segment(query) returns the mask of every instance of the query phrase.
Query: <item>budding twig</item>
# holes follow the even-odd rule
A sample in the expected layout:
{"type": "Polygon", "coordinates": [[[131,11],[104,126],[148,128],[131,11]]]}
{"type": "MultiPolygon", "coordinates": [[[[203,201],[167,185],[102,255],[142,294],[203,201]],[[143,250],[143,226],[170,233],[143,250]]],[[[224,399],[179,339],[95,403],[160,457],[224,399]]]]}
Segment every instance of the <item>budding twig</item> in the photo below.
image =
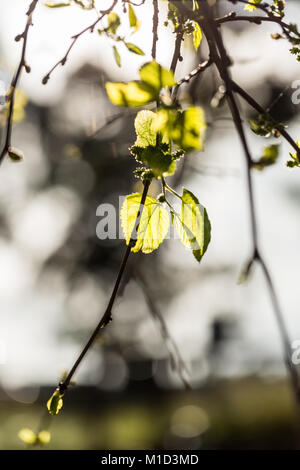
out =
{"type": "Polygon", "coordinates": [[[4,158],[9,151],[11,144],[12,124],[13,120],[13,116],[15,97],[16,90],[24,67],[29,74],[30,68],[26,63],[25,57],[28,39],[28,35],[30,27],[32,24],[32,18],[33,14],[39,0],[33,0],[30,5],[28,10],[26,14],[27,18],[26,25],[23,33],[15,37],[16,41],[23,40],[23,43],[20,61],[11,83],[10,88],[8,95],[9,106],[8,115],[6,123],[5,141],[2,150],[0,154],[0,165],[4,158]]]}
{"type": "Polygon", "coordinates": [[[71,51],[79,38],[83,35],[88,31],[92,32],[93,33],[96,26],[101,20],[113,10],[116,5],[118,0],[114,0],[110,8],[107,9],[100,12],[101,14],[92,24],[85,28],[81,31],[73,36],[71,37],[72,41],[65,54],[50,70],[50,71],[43,77],[42,82],[45,86],[49,80],[54,70],[60,65],[65,65],[71,51]]]}

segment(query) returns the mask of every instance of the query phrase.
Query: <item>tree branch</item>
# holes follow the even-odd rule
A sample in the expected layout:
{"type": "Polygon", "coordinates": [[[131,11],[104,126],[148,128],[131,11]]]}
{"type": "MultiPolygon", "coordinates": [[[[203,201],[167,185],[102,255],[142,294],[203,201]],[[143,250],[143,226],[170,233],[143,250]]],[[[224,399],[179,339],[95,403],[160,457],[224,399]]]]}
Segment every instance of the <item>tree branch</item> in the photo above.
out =
{"type": "Polygon", "coordinates": [[[156,53],[158,37],[158,31],[159,17],[158,0],[153,0],[153,10],[154,8],[153,17],[153,34],[152,53],[152,57],[154,61],[156,58],[156,53]]]}
{"type": "Polygon", "coordinates": [[[248,270],[255,260],[262,268],[270,294],[276,320],[280,334],[283,348],[285,361],[290,378],[290,380],[298,406],[300,405],[300,392],[299,381],[297,371],[291,360],[291,343],[287,329],[270,273],[265,261],[259,249],[256,214],[254,200],[252,176],[252,159],[245,134],[240,113],[234,94],[235,89],[228,69],[230,65],[230,61],[220,32],[212,16],[211,9],[206,2],[201,2],[201,11],[204,13],[205,21],[200,22],[208,40],[211,56],[226,86],[226,96],[236,129],[240,138],[244,151],[247,167],[247,180],[252,232],[253,254],[248,266],[248,270]]]}
{"type": "Polygon", "coordinates": [[[83,35],[88,31],[93,32],[97,24],[107,15],[113,10],[116,5],[118,0],[114,0],[111,6],[107,10],[103,10],[100,12],[101,14],[92,24],[85,28],[80,32],[71,37],[72,41],[63,58],[58,61],[43,78],[42,81],[43,84],[46,85],[55,69],[60,65],[64,66],[68,58],[71,51],[79,38],[83,35]]]}
{"type": "Polygon", "coordinates": [[[112,320],[112,308],[116,299],[122,278],[132,249],[135,245],[136,241],[133,237],[138,230],[141,218],[143,206],[144,206],[150,184],[148,179],[144,184],[144,188],[141,200],[140,205],[132,235],[124,255],[116,280],[113,290],[106,309],[100,321],[95,329],[89,339],[64,381],[60,382],[58,388],[61,394],[64,394],[68,387],[75,372],[85,356],[93,344],[100,331],[106,327],[112,320]]]}
{"type": "Polygon", "coordinates": [[[24,67],[29,74],[30,68],[26,63],[25,58],[27,46],[29,29],[32,24],[32,16],[39,0],[33,0],[30,5],[28,10],[26,14],[27,16],[27,20],[25,28],[22,34],[19,34],[15,39],[16,41],[23,40],[23,43],[20,61],[10,86],[9,94],[8,98],[9,102],[9,107],[7,120],[6,125],[5,140],[4,145],[0,154],[0,165],[4,158],[9,151],[11,144],[11,139],[14,107],[15,97],[16,90],[24,67]]]}
{"type": "Polygon", "coordinates": [[[242,88],[235,82],[231,79],[231,85],[233,90],[237,92],[244,100],[260,114],[265,114],[273,122],[274,126],[280,133],[289,143],[296,151],[298,154],[300,151],[298,145],[286,130],[282,128],[280,124],[274,120],[267,110],[266,110],[250,95],[242,88]]]}

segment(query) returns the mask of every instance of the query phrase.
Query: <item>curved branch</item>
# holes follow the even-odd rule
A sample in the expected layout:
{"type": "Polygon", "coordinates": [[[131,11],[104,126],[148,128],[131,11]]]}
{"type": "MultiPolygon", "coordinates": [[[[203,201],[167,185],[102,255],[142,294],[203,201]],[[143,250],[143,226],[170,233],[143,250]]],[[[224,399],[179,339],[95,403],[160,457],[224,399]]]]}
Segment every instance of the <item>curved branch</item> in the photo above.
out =
{"type": "Polygon", "coordinates": [[[11,138],[13,118],[13,114],[16,90],[24,67],[29,74],[30,68],[26,63],[25,59],[27,46],[29,29],[32,24],[32,16],[39,0],[33,0],[30,5],[28,10],[26,14],[28,18],[26,24],[24,31],[15,38],[16,41],[23,40],[23,43],[20,61],[10,86],[9,94],[8,98],[9,102],[9,107],[7,121],[6,125],[5,140],[4,145],[0,154],[0,165],[4,158],[9,151],[11,144],[11,138]]]}
{"type": "Polygon", "coordinates": [[[85,28],[81,31],[73,36],[71,37],[72,41],[65,54],[50,70],[43,78],[42,81],[43,84],[46,85],[55,69],[59,66],[59,65],[64,66],[68,58],[71,51],[78,40],[78,39],[88,31],[93,32],[97,24],[107,15],[113,10],[116,5],[118,0],[114,0],[111,6],[107,10],[103,10],[100,12],[101,14],[92,24],[85,28]]]}
{"type": "Polygon", "coordinates": [[[242,88],[235,82],[231,79],[231,85],[234,91],[235,91],[253,108],[260,114],[265,114],[272,122],[274,124],[274,128],[278,130],[278,131],[296,151],[298,155],[300,152],[299,148],[296,142],[285,129],[282,129],[282,126],[272,118],[272,116],[250,95],[242,88]]]}
{"type": "Polygon", "coordinates": [[[252,232],[253,254],[248,264],[248,272],[254,262],[257,262],[262,268],[270,295],[275,316],[281,338],[284,353],[284,357],[291,384],[298,407],[300,404],[300,385],[297,371],[291,359],[291,343],[283,315],[269,270],[263,256],[260,251],[259,246],[257,230],[257,221],[254,198],[252,175],[252,158],[244,130],[239,108],[234,94],[237,90],[234,86],[229,70],[230,61],[226,49],[224,45],[222,36],[211,14],[211,8],[204,1],[201,5],[201,11],[203,12],[205,20],[201,22],[204,31],[208,41],[211,56],[226,86],[226,96],[236,129],[241,141],[246,161],[247,169],[248,199],[249,197],[250,212],[252,232]]]}
{"type": "MultiPolygon", "coordinates": [[[[65,380],[59,383],[58,388],[61,394],[64,394],[70,384],[71,380],[77,369],[94,342],[100,331],[106,327],[112,321],[112,308],[116,299],[125,270],[132,248],[137,241],[131,237],[131,238],[127,247],[119,270],[113,290],[106,309],[101,319],[79,356],[72,367],[65,380]]],[[[142,209],[145,203],[150,183],[148,179],[144,184],[144,188],[134,228],[132,234],[137,233],[142,215],[142,209]]]]}

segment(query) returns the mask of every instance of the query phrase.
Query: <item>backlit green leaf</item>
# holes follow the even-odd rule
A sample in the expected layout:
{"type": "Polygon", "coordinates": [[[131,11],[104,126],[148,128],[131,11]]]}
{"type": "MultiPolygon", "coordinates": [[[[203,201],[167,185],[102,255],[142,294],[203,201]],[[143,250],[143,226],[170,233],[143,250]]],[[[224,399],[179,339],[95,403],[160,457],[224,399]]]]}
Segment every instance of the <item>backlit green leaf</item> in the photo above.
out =
{"type": "Polygon", "coordinates": [[[151,169],[153,173],[156,178],[160,178],[163,176],[170,176],[175,172],[176,168],[176,164],[171,155],[169,154],[164,154],[161,149],[151,146],[147,146],[143,151],[141,155],[141,161],[147,165],[151,169]]]}
{"type": "Polygon", "coordinates": [[[176,85],[173,72],[164,68],[154,60],[153,61],[145,64],[141,68],[139,72],[141,80],[151,86],[159,92],[162,88],[167,87],[171,87],[176,85]]]}
{"type": "Polygon", "coordinates": [[[135,32],[140,28],[140,23],[136,16],[135,12],[131,4],[129,2],[128,7],[128,14],[130,27],[134,29],[134,33],[135,32]]]}
{"type": "Polygon", "coordinates": [[[117,106],[122,106],[137,107],[142,106],[156,100],[159,94],[152,88],[145,83],[138,81],[133,81],[128,83],[119,82],[107,82],[105,86],[109,98],[111,102],[117,106]]]}
{"type": "MultiPolygon", "coordinates": [[[[296,153],[290,152],[290,158],[291,156],[292,160],[287,161],[287,166],[290,168],[296,167],[300,167],[300,159],[299,154],[295,152],[296,153]]],[[[296,141],[296,143],[299,148],[299,153],[300,151],[300,141],[296,141]]]]}
{"type": "Polygon", "coordinates": [[[117,65],[120,67],[121,67],[121,59],[120,55],[116,46],[114,44],[113,49],[114,57],[117,65]]]}
{"type": "Polygon", "coordinates": [[[121,21],[119,15],[114,12],[110,12],[107,18],[108,20],[108,27],[110,31],[114,34],[116,34],[117,30],[119,27],[121,23],[121,21]]]}
{"type": "Polygon", "coordinates": [[[253,163],[253,168],[254,168],[261,171],[265,169],[265,168],[274,164],[275,164],[279,156],[279,145],[274,144],[264,148],[262,157],[256,162],[253,163]]]}
{"type": "Polygon", "coordinates": [[[60,410],[63,406],[63,396],[57,388],[50,398],[47,403],[47,408],[49,412],[51,415],[55,415],[59,413],[60,410]]]}
{"type": "Polygon", "coordinates": [[[44,4],[46,7],[53,8],[58,8],[70,6],[70,2],[60,2],[58,3],[48,2],[44,4]]]}
{"type": "Polygon", "coordinates": [[[154,146],[156,145],[157,133],[153,127],[154,122],[156,118],[156,114],[149,110],[141,110],[137,115],[134,123],[137,136],[137,139],[134,145],[140,147],[154,146]]]}
{"type": "Polygon", "coordinates": [[[251,4],[257,4],[261,3],[261,0],[251,0],[250,4],[248,4],[245,6],[245,10],[249,11],[253,11],[257,9],[258,8],[254,5],[251,4]]]}
{"type": "Polygon", "coordinates": [[[193,44],[196,51],[198,51],[198,49],[202,40],[202,32],[200,27],[198,23],[194,21],[193,24],[194,28],[193,35],[193,44]]]}
{"type": "Polygon", "coordinates": [[[121,219],[122,227],[127,246],[132,238],[138,238],[135,245],[132,249],[133,252],[141,251],[146,254],[150,253],[159,247],[168,233],[169,225],[169,215],[167,210],[153,198],[147,196],[140,220],[137,236],[131,232],[134,230],[137,216],[140,206],[141,198],[141,194],[135,193],[126,197],[121,209],[121,219]]]}
{"type": "Polygon", "coordinates": [[[206,129],[205,117],[203,109],[198,107],[192,107],[182,112],[164,109],[160,110],[157,114],[157,118],[154,125],[155,129],[163,133],[183,150],[189,151],[194,149],[198,150],[202,150],[204,145],[204,140],[206,129]]]}
{"type": "Polygon", "coordinates": [[[195,258],[200,261],[208,246],[210,239],[211,226],[205,209],[199,203],[198,199],[191,192],[186,189],[183,189],[181,211],[180,215],[176,214],[174,220],[176,230],[183,245],[192,250],[195,258]]]}
{"type": "Polygon", "coordinates": [[[125,41],[125,45],[129,51],[134,53],[138,55],[143,55],[141,56],[145,55],[144,53],[139,47],[132,43],[126,42],[125,41]]]}

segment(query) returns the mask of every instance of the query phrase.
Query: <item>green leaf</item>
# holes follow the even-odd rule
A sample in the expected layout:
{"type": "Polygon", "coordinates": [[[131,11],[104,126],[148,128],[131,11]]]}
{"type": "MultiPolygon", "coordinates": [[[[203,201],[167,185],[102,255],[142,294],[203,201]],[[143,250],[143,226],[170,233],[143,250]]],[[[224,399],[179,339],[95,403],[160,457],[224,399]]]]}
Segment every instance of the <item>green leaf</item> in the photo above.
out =
{"type": "Polygon", "coordinates": [[[184,188],[183,190],[181,210],[180,215],[176,214],[175,221],[175,228],[183,245],[192,250],[193,254],[197,261],[201,260],[209,244],[211,236],[211,227],[206,210],[199,203],[198,199],[193,194],[193,193],[184,188]]]}
{"type": "Polygon", "coordinates": [[[114,104],[118,106],[124,106],[137,107],[142,106],[158,99],[161,88],[168,86],[170,87],[176,84],[173,73],[159,65],[155,60],[144,65],[140,70],[140,75],[141,81],[133,81],[126,84],[122,82],[117,83],[109,82],[106,83],[106,90],[110,100],[114,104]]]}
{"type": "Polygon", "coordinates": [[[134,125],[135,125],[135,129],[137,136],[136,141],[134,145],[140,147],[155,146],[157,138],[157,133],[153,126],[154,122],[156,118],[156,114],[149,110],[142,110],[137,114],[134,125]]]}
{"type": "Polygon", "coordinates": [[[174,27],[174,31],[178,28],[179,24],[179,13],[178,9],[174,4],[169,1],[168,4],[168,20],[171,21],[174,27]]]}
{"type": "Polygon", "coordinates": [[[66,2],[53,3],[48,2],[44,4],[46,7],[53,8],[58,8],[70,6],[70,2],[66,3],[66,2]]]}
{"type": "Polygon", "coordinates": [[[247,11],[253,11],[257,9],[257,7],[253,5],[250,5],[253,4],[257,4],[261,3],[261,0],[251,0],[250,4],[247,4],[244,9],[247,11]]]}
{"type": "Polygon", "coordinates": [[[63,396],[60,392],[59,389],[56,389],[52,396],[50,398],[47,403],[47,408],[50,414],[53,415],[57,415],[62,407],[63,407],[63,396]]]}
{"type": "Polygon", "coordinates": [[[275,164],[279,156],[279,145],[271,145],[269,146],[264,148],[262,157],[258,161],[253,163],[252,167],[256,169],[261,171],[265,169],[265,168],[274,164],[275,164]]]}
{"type": "MultiPolygon", "coordinates": [[[[287,161],[286,165],[290,168],[296,167],[300,167],[300,159],[299,154],[290,152],[290,158],[291,156],[292,160],[287,161]]],[[[300,141],[296,141],[296,143],[299,148],[299,153],[300,151],[300,141]]]]}
{"type": "Polygon", "coordinates": [[[205,208],[201,206],[202,212],[203,210],[204,226],[204,239],[203,248],[199,250],[193,250],[193,254],[199,263],[207,250],[209,244],[211,240],[211,225],[207,212],[205,208]]]}
{"type": "Polygon", "coordinates": [[[139,72],[141,80],[149,85],[159,92],[162,88],[167,87],[171,87],[177,84],[176,83],[173,72],[164,68],[154,60],[151,62],[149,62],[142,66],[139,72]]]}
{"type": "Polygon", "coordinates": [[[198,51],[200,45],[202,40],[202,33],[201,29],[199,25],[196,21],[193,21],[193,25],[194,29],[193,34],[193,44],[196,51],[198,51]]]}
{"type": "MultiPolygon", "coordinates": [[[[167,210],[153,198],[147,197],[143,208],[137,235],[137,240],[135,245],[132,249],[133,252],[141,251],[146,254],[150,253],[159,247],[168,233],[169,225],[169,215],[167,210]]],[[[121,209],[121,222],[124,235],[127,245],[131,242],[131,237],[136,238],[136,234],[132,234],[135,227],[136,220],[139,209],[142,195],[137,192],[126,197],[121,209]]]]}
{"type": "Polygon", "coordinates": [[[116,34],[117,30],[119,27],[121,23],[121,21],[119,15],[114,12],[110,12],[107,18],[108,20],[108,27],[110,31],[114,34],[116,34]]]}
{"type": "Polygon", "coordinates": [[[132,43],[124,42],[126,43],[124,43],[127,48],[129,51],[134,53],[138,55],[142,55],[142,56],[146,54],[139,48],[139,47],[132,43]]]}
{"type": "Polygon", "coordinates": [[[134,29],[134,33],[135,32],[140,28],[140,23],[136,16],[135,12],[131,4],[129,2],[128,7],[128,11],[129,23],[130,27],[134,29]]]}
{"type": "Polygon", "coordinates": [[[142,106],[156,100],[158,97],[158,92],[151,87],[145,83],[138,81],[132,81],[127,84],[122,82],[107,82],[105,86],[109,98],[112,103],[117,106],[122,106],[137,107],[142,106]]]}
{"type": "Polygon", "coordinates": [[[120,55],[116,46],[114,44],[113,49],[114,57],[117,65],[120,67],[121,67],[121,59],[120,55]]]}
{"type": "Polygon", "coordinates": [[[182,149],[188,151],[195,149],[198,150],[202,150],[204,145],[204,140],[206,129],[205,117],[203,109],[198,107],[192,107],[182,112],[164,109],[160,110],[157,114],[157,118],[154,125],[155,129],[166,135],[167,138],[177,144],[182,149]]]}
{"type": "Polygon", "coordinates": [[[146,164],[152,171],[156,178],[160,178],[163,176],[170,176],[175,172],[176,168],[176,164],[171,155],[162,153],[162,150],[154,146],[147,146],[142,152],[140,157],[142,162],[146,164]]]}

